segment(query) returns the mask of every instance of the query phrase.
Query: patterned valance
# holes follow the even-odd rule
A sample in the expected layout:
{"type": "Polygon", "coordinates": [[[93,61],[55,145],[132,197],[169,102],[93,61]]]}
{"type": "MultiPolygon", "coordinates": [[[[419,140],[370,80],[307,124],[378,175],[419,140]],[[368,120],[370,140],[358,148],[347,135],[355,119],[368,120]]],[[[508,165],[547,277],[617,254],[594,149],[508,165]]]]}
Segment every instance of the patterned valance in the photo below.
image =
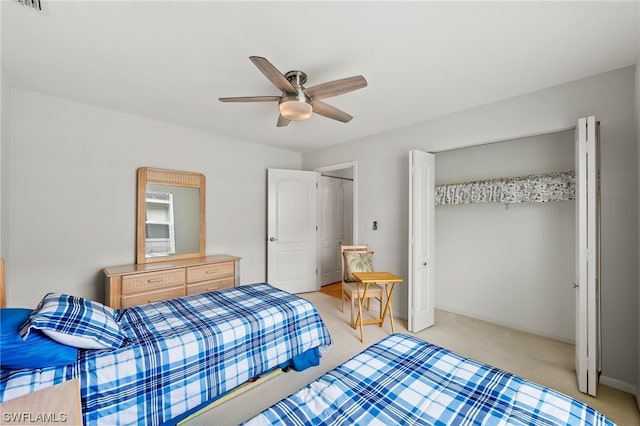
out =
{"type": "Polygon", "coordinates": [[[569,172],[533,175],[511,178],[503,178],[437,186],[435,188],[435,205],[450,205],[493,202],[506,204],[528,202],[541,202],[575,200],[575,172],[569,172]]]}

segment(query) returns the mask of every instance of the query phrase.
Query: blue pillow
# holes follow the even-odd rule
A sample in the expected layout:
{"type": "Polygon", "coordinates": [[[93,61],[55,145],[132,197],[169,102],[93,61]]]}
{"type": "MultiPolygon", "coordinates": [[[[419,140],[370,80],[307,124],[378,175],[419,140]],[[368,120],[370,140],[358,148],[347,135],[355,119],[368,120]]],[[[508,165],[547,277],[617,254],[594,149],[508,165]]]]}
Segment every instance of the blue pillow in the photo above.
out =
{"type": "Polygon", "coordinates": [[[1,308],[0,313],[0,369],[26,369],[65,366],[76,362],[78,352],[77,348],[64,345],[52,340],[37,330],[31,333],[27,339],[23,340],[18,331],[20,327],[29,317],[33,310],[22,308],[1,308]]]}
{"type": "Polygon", "coordinates": [[[20,329],[21,336],[26,340],[32,329],[41,330],[44,334],[60,343],[83,349],[113,349],[121,347],[126,340],[124,334],[115,320],[115,310],[102,304],[80,297],[56,293],[48,293],[33,312],[26,323],[20,329]]]}

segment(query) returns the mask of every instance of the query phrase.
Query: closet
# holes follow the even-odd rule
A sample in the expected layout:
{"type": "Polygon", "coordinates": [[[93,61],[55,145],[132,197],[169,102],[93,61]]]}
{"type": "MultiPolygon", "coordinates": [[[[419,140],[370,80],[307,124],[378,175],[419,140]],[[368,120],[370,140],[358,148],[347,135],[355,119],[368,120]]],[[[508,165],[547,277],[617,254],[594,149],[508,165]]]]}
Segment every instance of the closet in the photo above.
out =
{"type": "Polygon", "coordinates": [[[575,239],[576,217],[571,175],[575,169],[574,146],[574,129],[566,131],[436,153],[435,160],[436,200],[445,191],[450,196],[457,191],[459,203],[437,205],[435,209],[435,244],[436,260],[435,277],[438,308],[569,342],[575,340],[575,239]],[[556,189],[557,201],[541,202],[526,191],[535,185],[556,189]],[[484,189],[442,186],[475,182],[484,189]],[[476,190],[476,200],[469,200],[468,193],[476,190]],[[502,198],[493,195],[502,192],[502,198]]]}

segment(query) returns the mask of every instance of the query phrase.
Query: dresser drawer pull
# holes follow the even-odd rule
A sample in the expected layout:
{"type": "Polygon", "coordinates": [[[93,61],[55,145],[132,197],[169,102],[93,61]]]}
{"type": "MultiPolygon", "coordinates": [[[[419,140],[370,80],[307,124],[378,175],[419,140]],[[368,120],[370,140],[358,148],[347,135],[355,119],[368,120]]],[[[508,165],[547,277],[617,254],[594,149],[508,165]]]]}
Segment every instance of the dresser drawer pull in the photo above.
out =
{"type": "Polygon", "coordinates": [[[147,303],[153,303],[158,302],[165,299],[160,298],[158,299],[147,299],[147,303]]]}
{"type": "Polygon", "coordinates": [[[161,282],[163,281],[163,279],[161,276],[160,278],[156,278],[147,280],[148,283],[152,283],[161,282]]]}
{"type": "Polygon", "coordinates": [[[217,269],[213,269],[215,270],[209,270],[205,272],[208,274],[214,274],[218,272],[217,269]]]}

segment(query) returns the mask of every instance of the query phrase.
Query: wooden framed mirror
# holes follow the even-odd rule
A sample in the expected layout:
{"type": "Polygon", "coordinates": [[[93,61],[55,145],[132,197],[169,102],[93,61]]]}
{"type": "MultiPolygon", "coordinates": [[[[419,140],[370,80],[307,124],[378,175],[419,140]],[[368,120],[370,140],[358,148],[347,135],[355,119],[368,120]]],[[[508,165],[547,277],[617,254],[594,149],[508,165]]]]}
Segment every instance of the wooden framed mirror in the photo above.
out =
{"type": "Polygon", "coordinates": [[[205,209],[205,175],[197,173],[143,167],[138,169],[137,182],[137,242],[136,253],[137,263],[141,264],[206,256],[205,209]]]}

